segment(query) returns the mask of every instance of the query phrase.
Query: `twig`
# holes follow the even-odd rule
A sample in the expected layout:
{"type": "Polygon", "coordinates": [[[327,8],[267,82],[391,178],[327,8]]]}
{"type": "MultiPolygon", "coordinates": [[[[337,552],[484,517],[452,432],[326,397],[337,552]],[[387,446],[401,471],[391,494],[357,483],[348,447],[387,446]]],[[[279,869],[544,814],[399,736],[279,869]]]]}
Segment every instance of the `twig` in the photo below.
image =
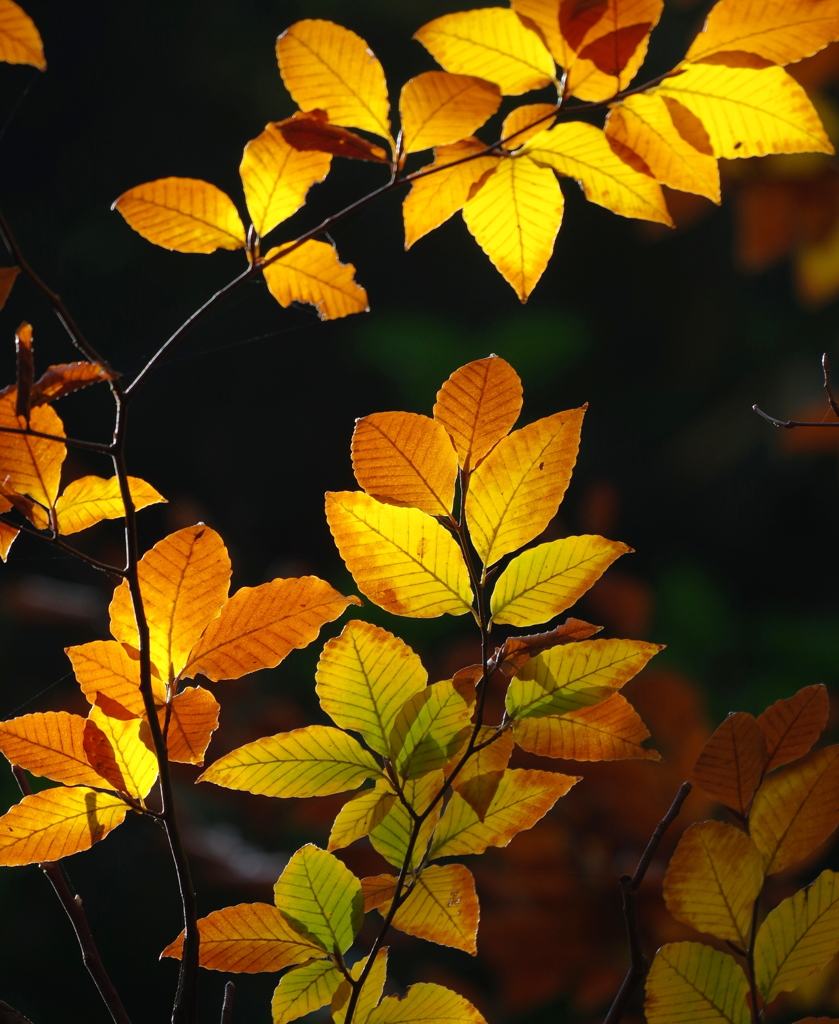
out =
{"type": "Polygon", "coordinates": [[[670,808],[656,827],[639,861],[633,876],[625,875],[619,879],[623,898],[623,908],[630,954],[630,966],[603,1024],[617,1024],[621,1021],[631,997],[648,970],[648,961],[643,951],[637,917],[636,896],[647,870],[667,829],[677,816],[693,786],[687,781],[680,788],[670,808]]]}
{"type": "Polygon", "coordinates": [[[99,560],[78,550],[65,542],[57,535],[53,533],[40,531],[25,524],[17,523],[7,519],[0,513],[0,522],[14,529],[47,543],[84,562],[97,570],[122,578],[125,574],[124,570],[99,560]]]}
{"type": "MultiPolygon", "coordinates": [[[[81,899],[78,895],[74,897],[57,862],[41,862],[39,866],[51,884],[73,927],[81,951],[84,964],[96,986],[115,1024],[131,1024],[131,1021],[108,975],[100,956],[88,923],[81,899]]],[[[19,766],[12,766],[12,771],[24,796],[31,795],[32,791],[24,772],[19,766]]]]}
{"type": "Polygon", "coordinates": [[[755,968],[755,947],[758,930],[758,924],[760,904],[760,897],[755,899],[753,906],[749,946],[745,955],[746,959],[748,979],[750,988],[751,1002],[751,1013],[753,1024],[760,1024],[763,1017],[763,1011],[760,1007],[755,968]]]}
{"type": "Polygon", "coordinates": [[[232,981],[228,981],[225,986],[224,993],[224,997],[221,1016],[221,1024],[230,1024],[232,1013],[233,999],[235,991],[235,986],[232,981]]]}
{"type": "Polygon", "coordinates": [[[93,442],[46,433],[29,428],[19,428],[0,426],[0,433],[20,434],[55,441],[72,447],[110,454],[112,445],[105,443],[93,442]]]}
{"type": "Polygon", "coordinates": [[[757,405],[753,405],[752,409],[765,420],[775,426],[790,429],[798,427],[804,427],[835,428],[839,427],[839,402],[835,399],[831,385],[829,364],[826,352],[821,361],[824,378],[824,387],[830,408],[838,419],[834,421],[820,421],[816,422],[791,420],[784,421],[771,416],[760,409],[757,405]]]}

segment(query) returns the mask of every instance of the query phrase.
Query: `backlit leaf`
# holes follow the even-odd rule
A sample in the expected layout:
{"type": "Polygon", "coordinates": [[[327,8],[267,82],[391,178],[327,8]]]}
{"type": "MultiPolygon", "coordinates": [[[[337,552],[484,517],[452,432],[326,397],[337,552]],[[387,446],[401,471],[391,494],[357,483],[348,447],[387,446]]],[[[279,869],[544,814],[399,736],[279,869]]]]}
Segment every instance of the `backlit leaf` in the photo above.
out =
{"type": "Polygon", "coordinates": [[[254,588],[243,587],[225,604],[219,616],[212,621],[191,652],[182,674],[191,678],[201,673],[211,680],[236,679],[261,668],[273,668],[293,650],[306,647],[316,639],[321,627],[339,617],[348,605],[362,603],[355,596],[345,597],[318,577],[306,576],[298,578],[278,579],[254,588]]]}
{"type": "Polygon", "coordinates": [[[540,33],[557,62],[564,68],[568,66],[573,58],[574,52],[561,34],[559,23],[561,0],[513,0],[511,6],[525,24],[532,23],[540,33]]]}
{"type": "Polygon", "coordinates": [[[579,121],[561,124],[532,138],[521,150],[535,162],[577,180],[588,200],[625,217],[647,220],[673,226],[660,186],[654,178],[625,162],[613,150],[604,132],[596,126],[579,121]]]}
{"type": "Polygon", "coordinates": [[[432,843],[431,856],[435,859],[443,857],[483,853],[489,846],[505,847],[518,832],[532,828],[580,778],[551,772],[507,768],[483,820],[460,794],[455,793],[447,806],[432,843]]]}
{"type": "MultiPolygon", "coordinates": [[[[336,250],[329,243],[310,239],[263,268],[266,284],[273,297],[285,308],[295,301],[314,305],[321,320],[335,319],[368,310],[367,292],[354,280],[355,266],[341,263],[336,250]]],[[[265,259],[270,260],[282,251],[278,246],[267,253],[265,259]]]]}
{"type": "Polygon", "coordinates": [[[286,140],[281,129],[281,124],[268,124],[262,133],[246,144],[240,169],[248,211],[259,235],[263,236],[294,213],[305,203],[307,192],[312,185],[324,180],[330,169],[331,155],[320,152],[305,152],[295,148],[286,140]]]}
{"type": "Polygon", "coordinates": [[[0,865],[11,866],[57,860],[88,849],[121,823],[130,808],[117,794],[104,794],[85,787],[68,787],[60,786],[27,796],[18,804],[10,808],[0,819],[0,865]]]}
{"type": "Polygon", "coordinates": [[[714,821],[706,821],[691,825],[683,835],[668,867],[664,882],[664,896],[668,909],[674,917],[698,930],[735,943],[742,949],[749,949],[753,906],[763,886],[763,862],[757,848],[746,833],[730,825],[714,821]]]}
{"type": "Polygon", "coordinates": [[[333,124],[367,130],[386,138],[390,137],[389,107],[384,73],[381,65],[365,41],[353,32],[332,22],[319,19],[305,19],[295,23],[278,38],[276,49],[281,74],[286,87],[294,100],[303,111],[324,110],[333,124]]]}
{"type": "MultiPolygon", "coordinates": [[[[145,554],[139,563],[138,570],[144,609],[149,625],[151,658],[163,681],[173,679],[184,668],[192,648],[207,626],[218,614],[227,599],[231,569],[230,559],[221,537],[205,524],[197,524],[168,535],[145,554]]],[[[138,635],[127,579],[116,589],[110,607],[111,631],[116,640],[138,648],[138,635]]]]}
{"type": "MultiPolygon", "coordinates": [[[[83,693],[91,704],[96,703],[97,695],[102,694],[119,704],[134,716],[144,716],[145,708],[140,688],[139,652],[132,648],[127,648],[116,641],[94,641],[87,644],[65,648],[83,693]]],[[[157,703],[162,704],[166,698],[166,688],[157,674],[152,672],[152,690],[157,703]]]]}
{"type": "Polygon", "coordinates": [[[504,95],[515,95],[549,85],[554,78],[555,72],[553,59],[536,32],[526,28],[513,11],[498,6],[444,15],[424,25],[414,36],[446,70],[454,74],[473,75],[497,84],[504,95]]]}
{"type": "Polygon", "coordinates": [[[284,1024],[328,1004],[334,992],[343,980],[343,976],[331,960],[313,960],[286,973],[281,979],[274,993],[272,1001],[273,1024],[284,1024]]]}
{"type": "Polygon", "coordinates": [[[508,158],[500,162],[474,196],[466,202],[463,211],[464,220],[469,230],[496,268],[513,288],[521,301],[525,302],[542,275],[550,259],[563,214],[564,201],[558,182],[551,171],[538,165],[523,155],[508,158]]]}
{"type": "Polygon", "coordinates": [[[293,927],[316,942],[329,952],[344,953],[350,946],[361,925],[363,918],[363,899],[359,880],[336,856],[308,843],[294,854],[274,887],[275,903],[293,927]]]}
{"type": "Polygon", "coordinates": [[[460,550],[453,536],[433,518],[416,509],[400,508],[378,502],[364,492],[327,492],[326,512],[331,532],[341,555],[361,592],[377,605],[395,614],[424,618],[435,617],[445,613],[459,615],[470,611],[472,594],[468,573],[460,550]]]}
{"type": "Polygon", "coordinates": [[[392,808],[397,798],[386,780],[380,779],[373,788],[364,790],[346,802],[334,821],[329,838],[328,851],[330,852],[347,846],[366,835],[379,825],[392,808]]]}
{"type": "Polygon", "coordinates": [[[760,715],[757,720],[765,735],[767,759],[764,771],[768,772],[779,766],[802,756],[808,752],[826,726],[830,709],[830,703],[826,687],[820,684],[803,688],[791,698],[777,701],[760,715]]]}
{"type": "MultiPolygon", "coordinates": [[[[415,882],[409,896],[397,911],[392,923],[399,930],[426,940],[460,949],[475,955],[477,951],[476,939],[480,913],[474,878],[467,868],[459,864],[433,865],[426,868],[415,882]]],[[[388,912],[389,903],[378,908],[383,916],[388,912]]]]}
{"type": "Polygon", "coordinates": [[[412,78],[403,86],[399,103],[402,128],[402,144],[405,153],[418,152],[429,148],[455,143],[470,135],[495,113],[500,104],[501,96],[498,86],[481,78],[435,71],[429,71],[412,78]]]}
{"type": "MultiPolygon", "coordinates": [[[[362,987],[356,1003],[353,1019],[358,1024],[364,1024],[381,998],[386,976],[388,949],[384,948],[378,951],[373,965],[362,987]]],[[[352,992],[352,985],[345,979],[334,993],[331,1004],[331,1011],[334,1024],[344,1024],[346,1013],[352,992]]],[[[350,971],[351,977],[358,981],[370,957],[365,957],[354,965],[350,971]]]]}
{"type": "Polygon", "coordinates": [[[360,620],[351,620],[338,637],[330,639],[325,645],[316,672],[316,689],[323,709],[340,728],[358,731],[370,747],[379,754],[387,755],[394,719],[405,701],[426,688],[427,674],[418,656],[403,641],[377,626],[360,620]]]}
{"type": "MultiPolygon", "coordinates": [[[[119,518],[124,515],[124,507],[117,477],[105,478],[94,476],[86,476],[69,483],[56,502],[55,508],[60,534],[67,535],[78,532],[102,520],[119,518]]],[[[128,477],[130,491],[135,511],[153,504],[167,501],[150,485],[137,477],[128,477]]]]}
{"type": "Polygon", "coordinates": [[[527,550],[513,559],[499,577],[492,594],[491,607],[494,623],[527,626],[545,622],[574,604],[618,557],[633,550],[626,545],[594,535],[585,535],[549,542],[527,550]]]}
{"type": "Polygon", "coordinates": [[[368,1019],[368,1024],[418,1024],[425,1022],[436,1024],[485,1024],[484,1019],[477,1009],[462,996],[437,984],[420,983],[410,986],[404,998],[393,996],[386,997],[372,1013],[368,1019]]]}
{"type": "MultiPolygon", "coordinates": [[[[220,706],[209,690],[199,687],[188,687],[173,698],[169,708],[169,724],[166,736],[169,758],[174,761],[202,765],[207,747],[218,724],[220,706]]],[[[165,709],[160,714],[165,721],[165,709]]]]}
{"type": "Polygon", "coordinates": [[[216,761],[200,776],[198,781],[211,782],[224,787],[275,797],[299,797],[322,796],[357,788],[365,779],[380,775],[381,770],[371,755],[352,737],[341,730],[327,726],[313,725],[251,742],[235,750],[216,761]]]}
{"type": "Polygon", "coordinates": [[[188,178],[170,177],[149,182],[126,191],[114,202],[112,209],[119,211],[131,227],[150,242],[171,250],[187,253],[210,253],[220,248],[231,250],[243,247],[245,243],[245,231],[238,213],[231,199],[217,187],[203,180],[188,178]]]}
{"type": "Polygon", "coordinates": [[[390,737],[390,757],[400,775],[405,778],[413,778],[445,766],[460,743],[463,730],[467,728],[472,711],[450,681],[442,681],[433,684],[408,699],[396,716],[390,737]]]}
{"type": "MultiPolygon", "coordinates": [[[[274,971],[323,955],[321,948],[296,932],[276,907],[262,903],[234,905],[214,912],[198,921],[200,940],[200,963],[203,968],[228,972],[251,973],[274,971]]],[[[161,957],[182,958],[183,932],[179,937],[162,951],[161,957]]]]}
{"type": "Polygon", "coordinates": [[[505,140],[505,148],[509,150],[515,150],[525,143],[530,138],[551,127],[554,121],[557,110],[556,105],[544,103],[524,105],[516,108],[508,114],[503,123],[500,137],[505,140]]]}
{"type": "Polygon", "coordinates": [[[361,879],[362,890],[365,900],[365,913],[377,908],[390,901],[394,895],[397,882],[397,876],[388,874],[376,875],[361,879]]]}
{"type": "Polygon", "coordinates": [[[822,970],[839,950],[839,875],[826,869],[813,883],[786,899],[768,914],[758,933],[754,951],[756,980],[759,991],[768,1003],[782,992],[795,990],[809,976],[822,970]]]}
{"type": "Polygon", "coordinates": [[[708,133],[715,156],[729,158],[761,156],[771,153],[834,152],[817,113],[803,88],[781,67],[759,69],[703,64],[686,65],[680,74],[665,80],[656,90],[661,95],[675,99],[699,118],[708,133]]]}
{"type": "MultiPolygon", "coordinates": [[[[0,267],[0,310],[4,307],[18,275],[20,271],[18,267],[14,266],[10,267],[0,267]]],[[[2,42],[0,42],[0,47],[2,47],[2,42]]]]}
{"type": "Polygon", "coordinates": [[[775,772],[765,780],[756,794],[750,816],[751,835],[764,858],[766,874],[773,874],[805,857],[831,834],[839,823],[839,746],[832,746],[808,755],[804,758],[775,772]]]}
{"type": "Polygon", "coordinates": [[[32,19],[12,0],[0,0],[0,61],[15,64],[27,64],[43,71],[47,69],[40,35],[32,19]]]}
{"type": "Polygon", "coordinates": [[[104,781],[89,763],[84,747],[85,718],[62,711],[31,714],[0,723],[0,750],[11,764],[20,766],[33,774],[70,785],[82,785],[104,787],[104,781]]]}
{"type": "Polygon", "coordinates": [[[19,534],[20,531],[6,523],[0,521],[0,558],[3,562],[7,561],[11,546],[19,534]]]}
{"type": "MultiPolygon", "coordinates": [[[[66,446],[59,442],[31,436],[0,431],[0,480],[19,494],[26,494],[47,507],[52,505],[58,493],[62,465],[66,454],[66,446]]],[[[9,387],[0,397],[0,426],[18,430],[28,428],[60,437],[65,437],[62,421],[50,406],[42,406],[31,409],[28,425],[24,417],[18,417],[15,412],[17,388],[9,387]]]]}
{"type": "Polygon", "coordinates": [[[31,399],[33,406],[62,398],[69,394],[98,382],[103,382],[113,379],[117,374],[96,363],[85,361],[51,365],[34,384],[31,399]]]}
{"type": "Polygon", "coordinates": [[[346,158],[390,164],[390,159],[386,150],[357,134],[339,126],[329,123],[325,111],[316,109],[305,113],[299,111],[290,118],[277,124],[284,138],[293,148],[303,151],[317,151],[346,158]]]}
{"type": "MultiPolygon", "coordinates": [[[[414,822],[402,802],[398,800],[382,821],[370,834],[370,840],[375,850],[397,869],[401,869],[406,857],[414,822]]],[[[417,815],[424,813],[442,788],[444,781],[443,771],[437,770],[416,779],[405,781],[402,786],[403,794],[417,815]]],[[[428,843],[440,818],[443,801],[438,801],[423,823],[413,849],[409,867],[413,870],[420,864],[424,857],[428,843]]]]}
{"type": "Polygon", "coordinates": [[[403,216],[405,232],[405,249],[409,249],[416,241],[445,222],[465,204],[472,188],[485,174],[497,165],[498,157],[488,155],[466,159],[486,150],[485,144],[478,139],[470,138],[450,145],[436,148],[434,161],[420,170],[435,172],[416,178],[412,182],[410,191],[403,201],[403,216]],[[449,165],[454,165],[448,170],[435,170],[449,165]]]}
{"type": "MultiPolygon", "coordinates": [[[[478,734],[475,745],[482,748],[473,753],[453,779],[453,789],[472,807],[479,819],[483,820],[502,780],[513,750],[513,736],[509,730],[499,734],[495,728],[483,726],[478,734]],[[491,738],[491,743],[482,747],[491,738]]],[[[461,749],[456,752],[445,771],[450,774],[459,763],[471,737],[471,729],[461,749]]]]}
{"type": "Polygon", "coordinates": [[[85,727],[83,738],[85,752],[91,765],[114,788],[133,797],[141,799],[147,796],[157,777],[158,764],[149,727],[145,720],[131,717],[117,718],[106,713],[96,704],[91,709],[85,727]]]}
{"type": "Polygon", "coordinates": [[[761,780],[766,756],[766,747],[763,733],[753,716],[739,712],[728,716],[708,741],[699,756],[693,770],[693,779],[713,799],[717,800],[742,815],[747,814],[755,791],[761,780]]]}
{"type": "Polygon", "coordinates": [[[446,431],[440,423],[426,416],[407,412],[382,412],[357,419],[352,441],[353,470],[360,486],[379,501],[398,506],[417,508],[433,516],[449,516],[452,510],[457,469],[457,457],[446,431]]]}
{"type": "Polygon", "coordinates": [[[571,711],[562,716],[526,717],[513,725],[514,740],[524,749],[540,755],[582,761],[629,759],[645,759],[660,760],[660,755],[654,750],[645,748],[641,745],[650,734],[637,712],[621,694],[614,694],[600,703],[571,711]]]}
{"type": "Polygon", "coordinates": [[[33,331],[31,324],[23,321],[15,333],[16,369],[16,407],[15,411],[17,415],[28,419],[31,403],[31,393],[34,380],[33,331]]]}
{"type": "Polygon", "coordinates": [[[701,943],[693,942],[679,942],[665,945],[658,950],[647,978],[645,1011],[648,1024],[674,1024],[678,1021],[702,1022],[706,1024],[750,1024],[752,1018],[747,1002],[748,982],[741,968],[732,957],[701,943]]]}

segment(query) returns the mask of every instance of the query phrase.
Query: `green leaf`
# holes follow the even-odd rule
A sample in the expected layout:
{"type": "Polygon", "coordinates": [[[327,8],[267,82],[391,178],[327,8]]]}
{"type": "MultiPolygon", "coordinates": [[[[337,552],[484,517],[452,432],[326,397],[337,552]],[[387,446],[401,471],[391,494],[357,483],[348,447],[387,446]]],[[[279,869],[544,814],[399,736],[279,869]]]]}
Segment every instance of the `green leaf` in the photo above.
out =
{"type": "MultiPolygon", "coordinates": [[[[388,948],[379,949],[373,965],[365,981],[357,1001],[353,1017],[354,1024],[365,1024],[381,998],[386,976],[388,948]]],[[[344,1024],[347,1008],[352,991],[350,983],[345,979],[332,996],[331,1011],[334,1024],[344,1024]]],[[[357,981],[360,977],[370,957],[365,957],[354,965],[350,971],[352,978],[357,981]]]]}
{"type": "MultiPolygon", "coordinates": [[[[390,812],[370,834],[370,840],[374,848],[391,864],[398,868],[404,863],[414,822],[411,816],[401,801],[397,801],[390,812]]],[[[423,813],[440,790],[444,782],[443,770],[436,770],[414,780],[407,780],[402,787],[404,796],[417,814],[423,813]]],[[[413,870],[422,860],[428,843],[440,818],[442,803],[441,799],[422,824],[411,858],[410,866],[413,870]]]]}
{"type": "Polygon", "coordinates": [[[396,717],[390,737],[390,757],[402,778],[411,778],[444,767],[460,744],[463,732],[468,727],[471,711],[465,700],[455,689],[451,679],[433,684],[406,700],[396,717]]]}
{"type": "Polygon", "coordinates": [[[273,1024],[284,1024],[328,1004],[334,992],[343,980],[343,976],[331,960],[313,960],[289,971],[283,976],[275,990],[272,1001],[273,1024]]]}

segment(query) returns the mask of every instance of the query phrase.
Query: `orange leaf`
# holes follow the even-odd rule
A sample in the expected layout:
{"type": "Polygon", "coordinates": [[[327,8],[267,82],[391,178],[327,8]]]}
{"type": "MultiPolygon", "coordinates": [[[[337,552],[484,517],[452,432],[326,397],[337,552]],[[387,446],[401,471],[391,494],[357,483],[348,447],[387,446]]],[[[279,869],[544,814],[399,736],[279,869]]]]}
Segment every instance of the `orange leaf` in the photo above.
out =
{"type": "Polygon", "coordinates": [[[20,272],[18,267],[14,266],[12,267],[4,267],[0,268],[0,310],[4,307],[17,277],[18,273],[20,272]]]}
{"type": "Polygon", "coordinates": [[[0,558],[3,562],[7,561],[10,549],[13,543],[20,531],[6,523],[0,521],[0,558]]]}
{"type": "Polygon", "coordinates": [[[498,670],[509,678],[515,675],[529,660],[554,647],[581,640],[585,640],[601,631],[603,627],[593,625],[570,616],[565,622],[552,630],[537,634],[509,637],[497,652],[493,659],[498,670]]]}
{"type": "Polygon", "coordinates": [[[104,794],[85,787],[57,787],[27,796],[0,818],[0,865],[12,866],[57,860],[88,849],[121,823],[130,808],[118,795],[104,794]]]}
{"type": "Polygon", "coordinates": [[[516,108],[508,114],[503,123],[500,137],[505,140],[505,148],[512,151],[516,149],[530,138],[551,127],[555,119],[557,109],[555,104],[543,103],[524,105],[516,108]]]}
{"type": "MultiPolygon", "coordinates": [[[[85,476],[70,483],[54,504],[60,534],[69,535],[90,527],[103,520],[123,517],[125,513],[118,477],[105,478],[94,476],[85,476]]],[[[153,504],[167,501],[150,484],[136,477],[127,477],[129,489],[135,511],[153,504]]]]}
{"type": "MultiPolygon", "coordinates": [[[[47,507],[52,505],[58,493],[62,465],[66,454],[66,446],[60,442],[1,431],[0,436],[0,480],[19,493],[26,494],[47,507]]],[[[65,436],[62,421],[49,406],[32,409],[28,422],[15,414],[16,400],[16,387],[9,387],[0,396],[0,427],[19,429],[31,429],[61,437],[65,436]]]]}
{"type": "Polygon", "coordinates": [[[46,64],[41,37],[32,19],[12,0],[0,0],[0,61],[15,64],[29,64],[42,71],[46,70],[46,64]]]}
{"type": "Polygon", "coordinates": [[[323,625],[339,617],[349,604],[361,605],[361,601],[355,596],[345,597],[318,577],[308,576],[299,578],[277,579],[255,588],[243,587],[226,603],[219,616],[211,622],[193,650],[182,673],[186,678],[202,674],[214,681],[239,678],[258,669],[275,667],[294,649],[301,649],[314,641],[323,625]]]}
{"type": "Polygon", "coordinates": [[[89,763],[84,747],[85,718],[65,712],[47,712],[28,715],[0,723],[0,749],[12,765],[18,765],[35,775],[70,785],[103,786],[103,779],[89,763]]]}
{"type": "MultiPolygon", "coordinates": [[[[219,705],[209,690],[199,687],[189,687],[174,697],[169,707],[169,723],[166,735],[169,758],[173,761],[203,765],[205,753],[214,732],[218,726],[219,705]]],[[[166,716],[166,708],[161,708],[158,713],[163,728],[166,716]]]]}
{"type": "Polygon", "coordinates": [[[754,794],[761,780],[766,754],[766,746],[763,733],[753,716],[741,711],[729,716],[718,728],[708,741],[699,756],[693,770],[693,779],[711,797],[743,816],[747,814],[754,794]]]}
{"type": "Polygon", "coordinates": [[[28,420],[31,403],[31,393],[34,380],[33,341],[33,333],[31,324],[23,322],[15,333],[17,394],[15,414],[28,420]]]}
{"type": "Polygon", "coordinates": [[[385,149],[344,128],[329,123],[325,112],[317,109],[307,112],[299,112],[277,125],[286,142],[297,151],[315,151],[347,158],[382,163],[391,162],[385,149]]]}
{"type": "Polygon", "coordinates": [[[395,891],[397,876],[386,874],[376,875],[361,879],[362,894],[365,901],[365,913],[383,905],[391,900],[395,891]]]}
{"type": "Polygon", "coordinates": [[[816,741],[827,723],[830,707],[830,703],[826,687],[820,684],[803,688],[791,698],[778,701],[762,713],[757,720],[764,733],[767,753],[765,772],[796,759],[807,753],[816,741]]]}
{"type": "Polygon", "coordinates": [[[90,763],[101,776],[114,788],[135,798],[143,799],[149,792],[157,777],[158,765],[148,724],[145,720],[129,716],[116,706],[107,705],[107,712],[98,704],[91,709],[85,726],[83,740],[85,752],[90,763]],[[120,717],[111,717],[115,711],[120,717]]]}
{"type": "Polygon", "coordinates": [[[407,412],[386,412],[372,414],[357,420],[352,441],[353,468],[357,481],[365,491],[379,501],[398,506],[418,508],[430,515],[448,517],[452,511],[457,470],[457,457],[446,431],[438,422],[425,416],[407,412]]]}
{"type": "Polygon", "coordinates": [[[80,361],[49,366],[33,386],[32,406],[62,398],[66,395],[95,383],[109,381],[118,375],[112,371],[108,371],[97,363],[80,361]]]}
{"type": "MultiPolygon", "coordinates": [[[[454,778],[452,787],[470,806],[482,822],[502,780],[513,750],[513,736],[509,730],[499,735],[495,728],[483,726],[475,742],[478,747],[492,739],[493,741],[473,754],[454,778]]],[[[446,769],[447,774],[458,765],[468,743],[470,737],[467,737],[462,748],[453,756],[446,769]]]]}
{"type": "MultiPolygon", "coordinates": [[[[99,693],[119,704],[130,714],[141,718],[146,711],[140,689],[139,653],[134,649],[112,640],[108,641],[94,641],[83,645],[65,648],[65,652],[71,661],[76,678],[85,696],[91,704],[96,704],[99,693]]],[[[154,670],[152,676],[153,695],[159,705],[166,700],[166,688],[154,670]]]]}
{"type": "MultiPolygon", "coordinates": [[[[406,933],[426,940],[460,949],[473,955],[477,953],[476,939],[480,912],[473,874],[465,866],[458,864],[428,866],[417,878],[408,897],[400,906],[393,919],[393,926],[406,933]]],[[[388,913],[389,901],[377,906],[383,917],[388,913]]]]}
{"type": "Polygon", "coordinates": [[[264,275],[269,291],[284,309],[296,301],[315,305],[320,320],[329,320],[368,310],[367,292],[354,280],[355,266],[341,263],[336,250],[324,241],[310,240],[282,255],[280,246],[273,248],[265,256],[266,261],[280,257],[264,267],[264,275]]]}
{"type": "Polygon", "coordinates": [[[498,86],[481,78],[470,75],[459,75],[436,71],[429,71],[412,78],[403,86],[399,103],[402,128],[402,144],[405,153],[411,153],[460,141],[469,136],[497,111],[502,97],[498,86]]]}

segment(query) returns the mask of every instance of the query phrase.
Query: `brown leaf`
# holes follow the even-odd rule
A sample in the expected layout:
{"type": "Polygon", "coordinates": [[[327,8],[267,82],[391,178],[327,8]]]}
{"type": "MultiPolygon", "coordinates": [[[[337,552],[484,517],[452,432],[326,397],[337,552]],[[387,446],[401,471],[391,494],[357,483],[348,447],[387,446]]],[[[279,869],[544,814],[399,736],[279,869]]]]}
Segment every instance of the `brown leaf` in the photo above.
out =
{"type": "Polygon", "coordinates": [[[19,272],[19,267],[2,267],[0,270],[0,309],[2,309],[6,302],[19,272]]]}
{"type": "Polygon", "coordinates": [[[699,756],[693,770],[694,781],[711,797],[743,816],[747,814],[755,791],[760,782],[766,755],[766,745],[763,732],[754,717],[744,712],[738,712],[729,716],[718,728],[708,741],[699,756]]]}
{"type": "Polygon", "coordinates": [[[575,618],[568,618],[565,622],[552,630],[541,633],[507,638],[494,657],[494,667],[508,677],[513,677],[525,663],[543,652],[556,646],[587,639],[602,630],[602,626],[596,626],[575,618]]]}
{"type": "Polygon", "coordinates": [[[98,382],[104,382],[115,378],[119,375],[96,363],[83,361],[49,366],[35,383],[32,390],[31,403],[34,406],[58,399],[77,390],[98,382]]]}
{"type": "Polygon", "coordinates": [[[385,874],[371,876],[361,879],[362,892],[365,903],[364,907],[365,913],[390,901],[394,894],[397,881],[396,876],[385,874]]]}
{"type": "Polygon", "coordinates": [[[803,688],[791,698],[778,701],[762,713],[757,720],[765,735],[767,750],[765,772],[794,760],[806,754],[816,741],[827,723],[830,707],[830,703],[826,687],[820,684],[803,688]]]}
{"type": "Polygon", "coordinates": [[[617,77],[628,63],[638,46],[645,38],[652,27],[650,22],[625,26],[599,38],[583,48],[579,54],[581,59],[591,60],[597,69],[605,74],[617,77]]]}
{"type": "Polygon", "coordinates": [[[15,412],[18,417],[25,417],[28,421],[31,404],[31,393],[34,380],[34,363],[32,347],[33,341],[32,325],[24,321],[16,331],[15,337],[17,381],[16,404],[15,412]]]}
{"type": "Polygon", "coordinates": [[[320,151],[353,159],[384,163],[389,163],[388,154],[383,148],[344,128],[328,123],[325,111],[315,109],[307,112],[298,112],[292,117],[276,124],[286,141],[297,150],[320,151]]]}

